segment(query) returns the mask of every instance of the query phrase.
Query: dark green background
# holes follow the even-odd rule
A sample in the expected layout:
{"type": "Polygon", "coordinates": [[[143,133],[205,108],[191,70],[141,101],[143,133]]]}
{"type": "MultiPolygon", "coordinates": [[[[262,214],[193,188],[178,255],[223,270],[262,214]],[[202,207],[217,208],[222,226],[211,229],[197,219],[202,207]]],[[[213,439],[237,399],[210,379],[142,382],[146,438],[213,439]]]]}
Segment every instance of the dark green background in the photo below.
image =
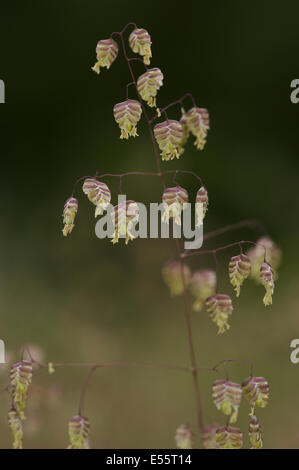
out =
{"type": "MultiPolygon", "coordinates": [[[[165,77],[157,102],[162,106],[188,92],[193,93],[198,104],[209,109],[212,127],[205,150],[198,153],[190,142],[180,161],[162,164],[165,169],[192,169],[201,175],[209,191],[211,201],[205,231],[246,218],[260,218],[283,251],[283,262],[272,308],[265,309],[262,304],[263,289],[248,283],[235,305],[230,332],[220,338],[205,312],[194,315],[194,334],[199,365],[209,366],[224,358],[248,359],[254,362],[257,374],[267,376],[271,385],[271,399],[268,408],[260,412],[266,447],[297,446],[299,367],[291,364],[289,342],[299,334],[298,305],[298,119],[299,107],[290,102],[290,82],[299,75],[298,1],[279,2],[195,1],[186,2],[75,0],[27,1],[2,1],[0,8],[0,77],[6,84],[6,104],[0,107],[1,139],[1,207],[0,336],[6,343],[7,350],[16,359],[23,344],[36,344],[44,349],[47,361],[113,361],[138,360],[187,364],[188,353],[181,299],[171,300],[161,280],[160,267],[173,253],[173,243],[163,240],[136,240],[127,247],[121,243],[114,248],[108,240],[99,241],[94,234],[94,210],[78,187],[79,211],[75,228],[69,240],[61,236],[63,205],[78,177],[96,172],[155,171],[155,161],[146,125],[140,124],[138,139],[122,142],[112,114],[112,105],[125,99],[125,86],[131,80],[122,57],[98,76],[90,70],[95,60],[95,44],[133,20],[152,35],[153,66],[161,67],[165,77]]],[[[89,391],[86,409],[93,428],[92,447],[172,447],[175,426],[187,420],[196,431],[192,381],[176,372],[108,369],[99,371],[89,391]]],[[[43,371],[33,380],[41,385],[41,403],[32,407],[25,440],[26,447],[64,447],[67,443],[67,421],[76,411],[81,385],[88,370],[64,368],[49,379],[43,371]],[[62,402],[52,410],[43,395],[52,382],[58,382],[62,402]]],[[[160,182],[131,176],[123,185],[128,197],[141,201],[159,201],[161,196],[160,182]]],[[[208,373],[201,376],[203,405],[205,418],[225,422],[213,407],[210,392],[213,377],[208,373]]],[[[1,395],[1,447],[9,446],[11,440],[6,423],[7,397],[1,395]]],[[[246,237],[256,239],[255,232],[243,230],[214,241],[214,246],[246,237]]],[[[246,366],[233,365],[231,379],[240,381],[249,373],[246,366]]],[[[197,189],[194,180],[184,176],[179,180],[191,193],[197,189]]],[[[240,424],[245,433],[247,425],[247,408],[243,405],[240,424]]],[[[118,183],[106,180],[116,198],[118,183]]],[[[230,256],[221,254],[223,275],[230,256]]],[[[225,276],[221,290],[232,293],[225,276]]],[[[201,266],[212,266],[212,259],[201,259],[201,266]]],[[[134,63],[136,74],[143,73],[142,64],[134,63]]],[[[168,115],[176,120],[179,110],[175,107],[168,115]]],[[[7,382],[5,367],[1,366],[3,384],[7,382]]]]}

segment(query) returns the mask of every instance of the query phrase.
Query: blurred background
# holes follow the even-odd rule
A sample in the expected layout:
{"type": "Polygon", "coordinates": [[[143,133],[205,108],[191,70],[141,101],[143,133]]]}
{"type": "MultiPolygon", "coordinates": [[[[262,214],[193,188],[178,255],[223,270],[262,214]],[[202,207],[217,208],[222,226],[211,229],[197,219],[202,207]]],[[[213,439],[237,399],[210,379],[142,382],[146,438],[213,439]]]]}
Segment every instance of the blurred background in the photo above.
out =
{"type": "MultiPolygon", "coordinates": [[[[125,86],[130,80],[124,59],[120,55],[109,71],[105,69],[99,77],[90,69],[95,64],[95,44],[133,20],[152,35],[153,66],[161,68],[165,78],[157,101],[161,107],[190,91],[200,106],[209,108],[211,127],[206,148],[198,153],[190,140],[180,161],[163,163],[163,169],[191,169],[199,173],[209,190],[210,205],[204,228],[205,232],[248,218],[258,218],[284,253],[272,307],[263,307],[264,289],[247,280],[239,299],[235,298],[230,332],[219,336],[206,312],[192,313],[193,333],[199,366],[212,366],[221,360],[231,358],[252,361],[256,375],[263,375],[270,381],[271,397],[268,407],[259,412],[266,447],[298,447],[299,443],[299,366],[290,362],[290,341],[299,337],[298,252],[298,106],[290,102],[290,82],[299,75],[298,2],[286,0],[280,7],[269,1],[244,3],[235,1],[215,2],[194,1],[178,4],[168,1],[46,0],[2,1],[0,8],[0,77],[6,84],[6,104],[0,107],[1,139],[1,192],[0,337],[5,341],[8,361],[17,361],[24,344],[32,345],[34,353],[44,362],[82,362],[145,361],[189,365],[189,357],[182,298],[171,298],[161,278],[161,265],[175,254],[172,240],[136,240],[127,246],[122,242],[115,246],[95,236],[94,208],[78,186],[79,210],[74,231],[67,239],[62,236],[62,210],[77,178],[98,172],[155,171],[155,159],[145,123],[139,126],[139,138],[121,142],[112,112],[113,105],[125,99],[125,86]]],[[[174,431],[180,423],[189,423],[196,435],[196,420],[192,378],[183,372],[141,368],[111,369],[97,370],[87,393],[85,411],[92,425],[91,446],[95,448],[165,448],[174,446],[174,431]]],[[[64,448],[68,443],[67,422],[77,411],[82,384],[88,373],[87,367],[60,367],[51,377],[42,369],[34,378],[25,428],[24,446],[28,448],[64,448]]],[[[124,193],[138,201],[161,201],[161,187],[158,179],[133,176],[124,180],[124,193]]],[[[209,371],[199,374],[205,423],[215,421],[221,424],[226,421],[212,403],[211,386],[216,377],[209,371]]],[[[10,447],[12,439],[7,424],[8,394],[0,394],[0,448],[10,447]]],[[[246,238],[256,240],[260,233],[244,229],[210,240],[205,249],[246,238]]],[[[237,252],[233,249],[220,255],[220,289],[232,296],[227,277],[227,262],[237,252]]],[[[250,374],[248,364],[236,363],[228,367],[230,380],[241,381],[250,374]]],[[[193,177],[179,176],[180,183],[194,196],[198,188],[193,177]]],[[[239,425],[246,435],[248,425],[248,408],[244,402],[241,408],[239,425]]],[[[191,262],[190,267],[213,267],[213,258],[206,256],[191,262]]],[[[0,365],[1,388],[8,382],[8,366],[0,365]]],[[[119,181],[106,180],[116,201],[119,181]]],[[[133,66],[137,76],[145,70],[137,61],[133,66]]],[[[168,113],[170,118],[179,119],[179,107],[168,113]]]]}

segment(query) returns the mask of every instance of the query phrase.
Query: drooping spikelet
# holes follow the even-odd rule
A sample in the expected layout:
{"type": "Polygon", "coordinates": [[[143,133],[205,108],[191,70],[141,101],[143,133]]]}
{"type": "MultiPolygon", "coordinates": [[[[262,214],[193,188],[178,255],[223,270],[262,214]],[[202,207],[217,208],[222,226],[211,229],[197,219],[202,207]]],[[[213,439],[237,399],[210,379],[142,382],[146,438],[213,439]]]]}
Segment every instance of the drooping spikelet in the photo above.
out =
{"type": "Polygon", "coordinates": [[[127,139],[131,136],[135,137],[138,136],[137,131],[137,123],[139,122],[142,112],[142,108],[140,104],[137,100],[133,100],[127,99],[126,101],[116,104],[113,109],[114,117],[119,126],[121,130],[121,139],[127,139]]]}
{"type": "Polygon", "coordinates": [[[255,406],[263,408],[268,404],[269,398],[269,385],[267,381],[264,377],[257,377],[249,376],[242,384],[242,390],[245,397],[251,405],[251,411],[250,415],[252,416],[254,414],[254,410],[255,406]]]}
{"type": "Polygon", "coordinates": [[[230,259],[229,266],[229,275],[230,281],[236,292],[236,296],[239,297],[240,293],[240,289],[244,281],[249,275],[251,266],[249,257],[242,253],[239,255],[235,256],[230,259]]]}
{"type": "Polygon", "coordinates": [[[74,197],[70,197],[66,202],[64,206],[63,215],[63,220],[64,226],[62,231],[64,236],[66,236],[70,233],[71,233],[74,226],[74,222],[76,214],[78,210],[78,201],[74,197]]]}
{"type": "Polygon", "coordinates": [[[188,126],[192,133],[196,138],[194,145],[195,145],[197,149],[201,150],[205,147],[206,141],[207,133],[210,127],[209,122],[209,114],[207,110],[203,108],[193,107],[186,114],[188,126]]]}
{"type": "Polygon", "coordinates": [[[82,188],[84,193],[87,195],[89,200],[96,206],[95,213],[95,217],[101,215],[104,210],[106,210],[111,200],[111,193],[109,189],[106,184],[97,180],[93,178],[86,178],[82,188]]]}
{"type": "Polygon", "coordinates": [[[192,275],[190,281],[190,289],[192,294],[196,299],[193,304],[193,310],[197,311],[201,311],[203,307],[205,300],[209,297],[215,293],[216,285],[216,272],[209,270],[196,270],[192,275]]]}
{"type": "Polygon", "coordinates": [[[192,433],[190,427],[187,425],[183,424],[177,427],[175,434],[175,442],[178,449],[192,449],[192,433]]]}
{"type": "Polygon", "coordinates": [[[139,217],[139,209],[138,204],[134,201],[130,200],[128,201],[122,201],[119,205],[115,206],[112,212],[112,221],[114,225],[114,230],[112,242],[113,244],[118,243],[119,236],[126,236],[125,243],[128,244],[129,240],[133,240],[135,238],[131,232],[132,227],[138,221],[139,217]]]}
{"type": "Polygon", "coordinates": [[[281,258],[281,251],[277,245],[269,237],[265,236],[257,240],[256,245],[248,250],[247,254],[250,259],[251,263],[251,272],[250,277],[256,281],[257,283],[261,283],[260,274],[260,269],[265,260],[270,264],[273,270],[274,274],[274,279],[277,279],[277,270],[280,264],[281,258]]]}
{"type": "Polygon", "coordinates": [[[219,427],[219,426],[215,424],[211,424],[203,428],[201,436],[202,442],[202,447],[205,449],[215,449],[217,448],[216,443],[216,432],[219,427]]]}
{"type": "Polygon", "coordinates": [[[263,447],[263,445],[261,429],[260,423],[258,417],[255,415],[253,415],[250,420],[249,427],[249,439],[252,447],[250,448],[255,449],[259,449],[263,447]]]}
{"type": "Polygon", "coordinates": [[[162,276],[164,281],[169,288],[171,296],[175,296],[183,294],[184,289],[184,283],[185,281],[185,285],[188,286],[190,279],[191,273],[189,267],[184,263],[182,268],[180,261],[173,260],[164,265],[162,272],[162,276]],[[184,281],[183,283],[182,274],[184,274],[184,281]]]}
{"type": "Polygon", "coordinates": [[[69,420],[68,427],[68,431],[70,443],[67,449],[84,449],[88,447],[88,439],[90,431],[90,427],[89,423],[88,418],[78,415],[73,417],[69,420]]]}
{"type": "Polygon", "coordinates": [[[157,142],[161,151],[162,160],[168,161],[180,157],[181,151],[180,152],[183,133],[182,127],[181,123],[175,120],[168,120],[158,124],[154,128],[154,134],[157,142]]]}
{"type": "Polygon", "coordinates": [[[18,413],[14,408],[11,408],[8,413],[8,423],[10,427],[12,433],[13,439],[13,448],[16,449],[22,449],[23,430],[22,426],[22,422],[18,413]]]}
{"type": "Polygon", "coordinates": [[[137,28],[132,31],[129,37],[129,44],[133,52],[143,56],[144,64],[149,65],[150,63],[150,58],[152,57],[151,48],[151,38],[148,32],[144,29],[137,28]]]}
{"type": "Polygon", "coordinates": [[[196,205],[197,225],[200,227],[202,224],[206,214],[209,200],[208,199],[208,194],[207,189],[203,186],[197,191],[196,198],[196,205]]]}
{"type": "Polygon", "coordinates": [[[30,385],[32,380],[32,363],[29,361],[23,360],[19,362],[12,365],[10,371],[10,377],[11,393],[14,407],[17,412],[22,420],[25,419],[24,411],[26,407],[28,391],[30,385]]]}
{"type": "Polygon", "coordinates": [[[166,188],[163,193],[162,198],[164,210],[162,217],[162,222],[169,223],[170,218],[174,218],[176,224],[181,226],[181,213],[184,208],[184,204],[188,203],[188,192],[183,188],[179,186],[170,188],[166,188]]]}
{"type": "Polygon", "coordinates": [[[237,419],[239,406],[240,406],[242,395],[242,389],[240,385],[236,383],[232,382],[228,380],[218,380],[213,383],[212,389],[212,395],[214,403],[218,410],[222,411],[222,413],[230,417],[229,423],[235,423],[237,419]]]}
{"type": "Polygon", "coordinates": [[[227,295],[223,294],[215,294],[207,298],[205,302],[206,308],[211,317],[211,319],[215,322],[218,327],[218,334],[223,333],[227,330],[229,330],[230,326],[228,323],[228,318],[231,314],[233,310],[231,298],[227,295]]]}
{"type": "Polygon", "coordinates": [[[97,61],[92,70],[99,74],[101,67],[106,67],[108,70],[112,64],[115,60],[118,54],[118,49],[119,51],[118,44],[111,38],[105,40],[101,40],[97,43],[96,50],[97,61]]]}
{"type": "Polygon", "coordinates": [[[227,425],[216,430],[216,444],[218,448],[223,449],[238,449],[242,448],[243,444],[243,435],[240,429],[227,425]]]}
{"type": "Polygon", "coordinates": [[[147,102],[150,107],[156,107],[156,96],[158,91],[163,84],[163,75],[160,69],[156,68],[148,70],[142,75],[138,78],[137,83],[137,89],[139,94],[143,100],[147,102]]]}
{"type": "Polygon", "coordinates": [[[262,285],[265,287],[266,292],[263,299],[264,306],[268,306],[272,304],[272,297],[274,290],[274,277],[272,268],[267,262],[263,263],[260,269],[260,276],[262,285]]]}

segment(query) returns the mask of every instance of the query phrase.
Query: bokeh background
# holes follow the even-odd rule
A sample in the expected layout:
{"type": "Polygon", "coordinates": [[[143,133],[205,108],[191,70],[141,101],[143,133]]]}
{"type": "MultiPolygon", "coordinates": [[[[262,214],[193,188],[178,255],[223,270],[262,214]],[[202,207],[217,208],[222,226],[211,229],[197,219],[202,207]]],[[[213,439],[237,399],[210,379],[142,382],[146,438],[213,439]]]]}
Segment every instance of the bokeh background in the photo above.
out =
{"type": "MultiPolygon", "coordinates": [[[[299,443],[299,366],[290,362],[290,340],[299,337],[298,256],[298,107],[290,102],[290,82],[299,75],[298,2],[288,0],[284,3],[221,1],[217,2],[191,1],[183,3],[150,1],[64,0],[25,1],[2,0],[0,8],[0,77],[6,83],[6,104],[0,107],[1,137],[1,190],[0,337],[5,341],[8,360],[18,360],[23,344],[30,344],[43,361],[71,362],[147,361],[188,365],[189,359],[182,298],[171,299],[161,279],[161,265],[173,255],[173,242],[169,240],[136,240],[126,247],[97,239],[94,233],[94,208],[78,187],[79,210],[74,231],[68,239],[62,238],[62,208],[77,178],[98,172],[155,171],[155,161],[146,125],[140,124],[138,139],[122,142],[112,114],[112,105],[125,99],[125,87],[130,78],[122,56],[99,76],[90,71],[95,59],[95,44],[132,20],[152,34],[153,66],[160,67],[166,78],[157,98],[161,107],[188,91],[193,93],[199,105],[209,108],[211,127],[205,151],[197,152],[190,141],[181,160],[163,164],[164,169],[193,169],[201,175],[209,191],[211,202],[204,229],[208,231],[247,218],[259,218],[283,251],[283,261],[272,307],[265,309],[262,303],[263,288],[247,281],[239,299],[235,299],[230,331],[219,337],[207,313],[193,314],[193,331],[199,366],[211,366],[225,357],[253,361],[255,374],[267,377],[271,386],[271,399],[267,408],[260,411],[265,447],[298,447],[299,443]]],[[[165,448],[174,446],[173,436],[177,425],[188,422],[196,434],[196,422],[192,378],[182,372],[135,368],[98,370],[88,390],[85,411],[92,424],[91,446],[97,448],[165,448]]],[[[23,444],[28,448],[66,448],[68,418],[77,412],[80,391],[88,368],[58,368],[52,377],[42,370],[34,378],[23,444]]],[[[161,196],[159,181],[154,178],[129,177],[124,182],[124,190],[130,198],[141,201],[159,201],[161,196]]],[[[212,403],[210,388],[215,377],[212,372],[201,372],[200,381],[205,421],[225,422],[212,403]]],[[[11,438],[7,424],[8,395],[0,394],[0,448],[11,447],[11,438]]],[[[245,238],[256,240],[258,233],[244,229],[215,239],[206,248],[245,238]]],[[[233,249],[221,255],[221,289],[232,295],[226,274],[228,259],[235,253],[233,249]]],[[[248,365],[235,363],[229,367],[230,379],[239,382],[249,374],[248,365]]],[[[197,189],[195,180],[182,175],[179,182],[194,195],[197,189]]],[[[247,406],[242,404],[239,425],[246,434],[248,424],[247,406]]],[[[192,261],[192,267],[214,266],[209,256],[192,261]]],[[[0,366],[1,387],[8,382],[8,366],[0,366]]],[[[119,182],[106,180],[116,198],[119,182]]],[[[136,75],[144,72],[142,64],[134,63],[136,75]]],[[[179,108],[168,114],[175,119],[179,117],[179,108]]]]}

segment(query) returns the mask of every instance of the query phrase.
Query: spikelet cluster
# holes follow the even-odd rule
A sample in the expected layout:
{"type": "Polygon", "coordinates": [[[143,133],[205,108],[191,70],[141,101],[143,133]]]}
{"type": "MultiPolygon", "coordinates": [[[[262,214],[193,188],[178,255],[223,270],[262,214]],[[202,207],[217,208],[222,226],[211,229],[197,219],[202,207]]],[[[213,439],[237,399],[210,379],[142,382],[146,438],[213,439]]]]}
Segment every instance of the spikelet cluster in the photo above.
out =
{"type": "Polygon", "coordinates": [[[274,276],[272,268],[267,262],[263,263],[260,269],[260,277],[262,285],[265,287],[266,292],[263,299],[264,306],[268,306],[272,304],[272,297],[274,290],[274,276]]]}
{"type": "Polygon", "coordinates": [[[217,448],[216,441],[216,432],[219,427],[219,426],[215,424],[211,424],[209,425],[204,427],[201,434],[202,446],[205,449],[215,449],[217,448]]]}
{"type": "Polygon", "coordinates": [[[218,410],[222,411],[222,413],[230,417],[229,423],[235,423],[237,419],[239,407],[241,402],[242,394],[242,389],[240,385],[236,383],[232,382],[228,380],[218,380],[213,383],[212,389],[212,395],[214,403],[218,410]]]}
{"type": "Polygon", "coordinates": [[[228,319],[231,314],[233,310],[231,298],[227,295],[223,294],[214,294],[206,299],[205,304],[208,312],[213,322],[215,322],[218,327],[218,334],[224,333],[227,330],[229,330],[230,326],[228,323],[228,319]]]}
{"type": "Polygon", "coordinates": [[[29,361],[23,360],[19,362],[12,365],[10,371],[10,377],[11,393],[14,407],[18,414],[21,420],[25,419],[24,411],[26,407],[28,391],[30,385],[32,380],[32,363],[29,361]]]}
{"type": "Polygon", "coordinates": [[[229,278],[232,285],[235,289],[237,298],[240,294],[240,289],[245,279],[249,276],[251,267],[250,260],[248,256],[242,253],[239,255],[235,256],[230,259],[229,266],[229,278]]]}
{"type": "Polygon", "coordinates": [[[87,195],[89,200],[96,206],[95,211],[95,217],[101,215],[104,210],[106,210],[111,200],[111,193],[109,189],[106,184],[97,180],[93,178],[88,178],[84,180],[83,188],[83,192],[87,195]]]}
{"type": "Polygon", "coordinates": [[[197,224],[200,228],[206,215],[207,210],[209,201],[207,189],[203,186],[197,191],[196,198],[196,208],[197,224]]]}
{"type": "Polygon", "coordinates": [[[206,139],[208,131],[210,127],[209,118],[209,114],[207,109],[203,108],[193,107],[186,113],[186,117],[187,125],[190,131],[196,138],[194,144],[198,150],[203,150],[206,143],[206,139]]]}
{"type": "Polygon", "coordinates": [[[91,68],[99,75],[101,67],[106,67],[108,70],[112,64],[115,60],[118,54],[118,49],[119,51],[118,44],[111,38],[105,40],[101,40],[97,43],[96,50],[96,54],[97,60],[96,64],[91,68]]]}
{"type": "Polygon", "coordinates": [[[90,431],[90,427],[89,423],[88,418],[78,415],[73,417],[69,420],[68,427],[68,431],[70,443],[67,449],[83,449],[88,448],[88,439],[90,431]]]}
{"type": "Polygon", "coordinates": [[[251,406],[251,415],[255,414],[254,413],[255,406],[263,408],[268,404],[269,398],[269,385],[267,381],[264,377],[257,377],[249,376],[242,384],[242,388],[243,394],[248,401],[251,406]]]}
{"type": "Polygon", "coordinates": [[[137,87],[138,93],[145,102],[151,107],[156,107],[156,99],[157,93],[160,88],[163,84],[163,74],[159,68],[154,68],[148,70],[138,78],[137,83],[137,87]]]}
{"type": "Polygon", "coordinates": [[[8,413],[8,423],[12,433],[13,439],[13,448],[16,449],[22,449],[23,429],[21,420],[18,412],[13,408],[11,408],[8,413]]]}
{"type": "Polygon", "coordinates": [[[170,294],[173,296],[181,295],[184,290],[184,283],[187,287],[190,281],[190,277],[191,273],[189,267],[185,264],[181,265],[179,261],[174,260],[169,262],[163,267],[162,272],[162,276],[164,281],[170,290],[170,294]],[[184,282],[183,282],[182,275],[182,271],[184,275],[184,282]]]}
{"type": "Polygon", "coordinates": [[[259,449],[263,447],[262,435],[261,430],[261,426],[258,418],[256,415],[252,415],[250,420],[249,427],[249,439],[251,444],[251,448],[254,449],[259,449]]]}
{"type": "Polygon", "coordinates": [[[170,218],[174,218],[176,224],[181,226],[181,213],[184,208],[184,204],[188,203],[188,192],[183,188],[179,186],[170,188],[166,188],[163,193],[162,198],[164,210],[162,217],[162,222],[169,223],[170,218]]]}
{"type": "Polygon", "coordinates": [[[243,444],[243,435],[240,429],[227,425],[227,426],[222,427],[217,429],[216,434],[216,444],[219,449],[238,449],[242,448],[243,444]]]}
{"type": "Polygon", "coordinates": [[[191,430],[189,426],[185,424],[183,424],[177,427],[175,434],[175,442],[178,449],[192,449],[192,434],[191,430]]]}
{"type": "Polygon", "coordinates": [[[115,120],[118,124],[121,130],[121,139],[127,139],[131,136],[134,137],[138,136],[137,131],[137,124],[141,118],[142,110],[140,103],[136,100],[127,99],[126,101],[116,104],[113,109],[114,116],[115,120]]]}
{"type": "Polygon", "coordinates": [[[78,201],[74,197],[70,197],[66,202],[64,206],[63,213],[63,220],[64,226],[62,231],[64,236],[66,236],[70,233],[71,233],[74,227],[74,222],[76,214],[78,210],[78,201]]]}
{"type": "Polygon", "coordinates": [[[260,276],[260,269],[265,260],[270,264],[273,270],[274,274],[274,279],[278,278],[277,277],[277,270],[280,264],[281,258],[281,251],[278,246],[274,243],[272,239],[266,236],[258,239],[255,246],[251,248],[247,251],[247,254],[250,259],[251,265],[251,272],[250,277],[256,281],[257,283],[261,283],[260,276]]]}
{"type": "Polygon", "coordinates": [[[196,270],[192,275],[190,281],[190,290],[192,294],[195,298],[193,305],[193,311],[201,311],[203,307],[205,300],[209,297],[215,293],[216,285],[216,272],[209,270],[196,270]]]}
{"type": "Polygon", "coordinates": [[[161,151],[161,157],[163,161],[173,160],[175,158],[179,158],[181,151],[181,145],[183,134],[182,126],[180,122],[175,120],[167,120],[163,122],[158,124],[154,128],[154,135],[161,151]]]}
{"type": "Polygon", "coordinates": [[[150,60],[152,56],[151,47],[151,38],[149,34],[145,29],[139,28],[135,28],[132,32],[129,37],[129,44],[133,52],[143,56],[144,64],[148,65],[150,64],[150,60]]]}
{"type": "Polygon", "coordinates": [[[112,221],[114,225],[114,230],[112,242],[113,244],[118,243],[120,236],[125,238],[125,243],[128,244],[129,240],[133,240],[134,237],[131,231],[135,223],[137,223],[139,218],[139,209],[138,204],[134,201],[130,200],[128,201],[124,201],[119,204],[113,208],[112,215],[112,221]]]}

